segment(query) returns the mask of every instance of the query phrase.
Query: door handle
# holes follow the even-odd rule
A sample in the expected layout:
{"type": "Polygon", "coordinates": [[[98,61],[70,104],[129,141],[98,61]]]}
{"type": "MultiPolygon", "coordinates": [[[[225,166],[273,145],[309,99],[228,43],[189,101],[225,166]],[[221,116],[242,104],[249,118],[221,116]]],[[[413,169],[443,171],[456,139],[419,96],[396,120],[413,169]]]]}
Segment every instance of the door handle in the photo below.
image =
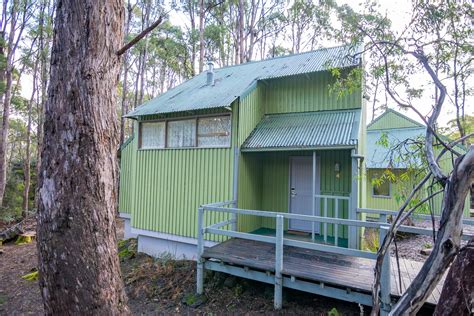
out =
{"type": "Polygon", "coordinates": [[[291,188],[290,193],[290,194],[292,198],[296,196],[297,194],[295,188],[291,188]]]}

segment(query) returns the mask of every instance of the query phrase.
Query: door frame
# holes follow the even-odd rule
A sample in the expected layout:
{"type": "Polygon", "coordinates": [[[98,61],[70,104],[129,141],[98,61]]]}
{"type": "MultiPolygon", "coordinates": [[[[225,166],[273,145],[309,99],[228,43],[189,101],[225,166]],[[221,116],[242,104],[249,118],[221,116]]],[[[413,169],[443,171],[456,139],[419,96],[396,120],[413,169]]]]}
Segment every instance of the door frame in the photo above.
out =
{"type": "MultiPolygon", "coordinates": [[[[299,155],[289,156],[289,160],[288,167],[289,171],[288,176],[289,174],[288,181],[288,190],[287,194],[288,198],[288,213],[292,213],[291,210],[291,194],[292,172],[292,163],[295,158],[305,158],[307,157],[312,160],[313,164],[311,165],[317,170],[312,170],[311,178],[315,171],[315,194],[318,195],[320,194],[321,175],[320,170],[321,170],[320,165],[320,157],[314,150],[311,156],[299,155]]],[[[320,223],[315,222],[315,232],[319,234],[320,232],[320,223]]],[[[315,212],[315,216],[320,216],[320,208],[316,203],[315,212]]],[[[289,219],[288,226],[288,230],[293,230],[291,227],[291,219],[289,219]]],[[[312,200],[314,202],[314,195],[312,200]]]]}

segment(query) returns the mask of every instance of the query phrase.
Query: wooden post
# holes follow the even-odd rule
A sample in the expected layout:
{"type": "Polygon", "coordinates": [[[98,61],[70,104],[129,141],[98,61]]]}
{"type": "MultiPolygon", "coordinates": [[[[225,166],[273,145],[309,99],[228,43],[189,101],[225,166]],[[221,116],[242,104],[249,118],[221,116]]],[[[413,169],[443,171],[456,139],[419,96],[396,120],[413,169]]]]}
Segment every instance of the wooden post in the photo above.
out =
{"type": "Polygon", "coordinates": [[[274,304],[274,308],[278,310],[282,308],[282,295],[283,281],[282,277],[283,261],[283,239],[284,219],[282,215],[277,215],[276,220],[276,231],[275,254],[275,273],[274,304]]]}
{"type": "MultiPolygon", "coordinates": [[[[391,288],[391,278],[390,257],[390,253],[391,252],[387,251],[384,257],[381,269],[381,280],[380,278],[381,286],[380,290],[381,300],[381,306],[380,315],[383,316],[388,315],[391,309],[391,294],[390,296],[391,288]]],[[[379,244],[382,245],[383,241],[389,230],[389,226],[381,226],[379,236],[379,244]]]]}
{"type": "Polygon", "coordinates": [[[198,210],[198,216],[197,247],[197,277],[196,275],[197,281],[197,294],[203,294],[204,280],[204,261],[202,255],[204,250],[203,221],[204,214],[204,210],[201,206],[198,210]]]}

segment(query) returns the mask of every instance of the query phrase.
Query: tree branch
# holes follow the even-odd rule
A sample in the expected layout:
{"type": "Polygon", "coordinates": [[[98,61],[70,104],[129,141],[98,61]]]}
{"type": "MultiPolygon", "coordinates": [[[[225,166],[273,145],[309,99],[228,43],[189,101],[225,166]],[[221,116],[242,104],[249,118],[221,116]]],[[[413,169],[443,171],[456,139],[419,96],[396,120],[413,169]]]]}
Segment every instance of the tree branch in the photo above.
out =
{"type": "Polygon", "coordinates": [[[136,44],[136,43],[161,24],[164,16],[160,16],[157,21],[156,21],[151,25],[147,28],[145,29],[139,34],[129,42],[117,51],[115,55],[120,56],[123,54],[129,49],[136,44]]]}

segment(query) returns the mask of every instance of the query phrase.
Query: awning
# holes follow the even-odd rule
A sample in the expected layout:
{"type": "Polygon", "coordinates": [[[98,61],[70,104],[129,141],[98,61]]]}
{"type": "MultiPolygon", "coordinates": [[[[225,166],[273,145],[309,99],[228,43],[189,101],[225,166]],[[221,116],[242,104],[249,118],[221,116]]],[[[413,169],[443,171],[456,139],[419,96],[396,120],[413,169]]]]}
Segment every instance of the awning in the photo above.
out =
{"type": "Polygon", "coordinates": [[[241,151],[261,151],[294,150],[325,149],[334,148],[353,148],[357,145],[361,111],[358,109],[351,110],[327,111],[292,113],[265,115],[242,145],[241,151]]]}

